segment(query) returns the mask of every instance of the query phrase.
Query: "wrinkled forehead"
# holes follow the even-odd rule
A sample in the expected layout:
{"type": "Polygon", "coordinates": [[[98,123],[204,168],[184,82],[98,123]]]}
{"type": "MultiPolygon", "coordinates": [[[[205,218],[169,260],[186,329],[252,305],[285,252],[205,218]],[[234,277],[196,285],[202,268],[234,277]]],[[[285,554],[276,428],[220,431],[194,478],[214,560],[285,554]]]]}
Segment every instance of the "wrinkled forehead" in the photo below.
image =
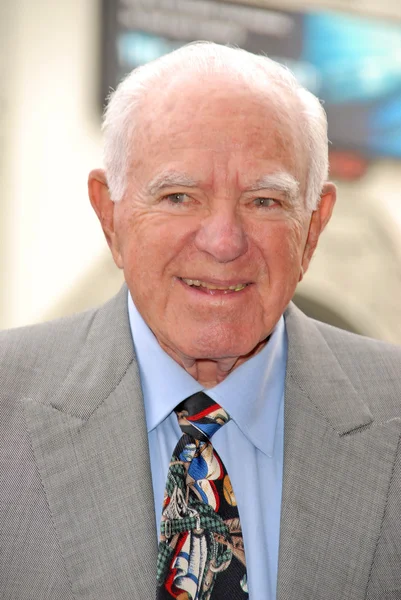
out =
{"type": "Polygon", "coordinates": [[[209,74],[198,78],[178,75],[160,87],[148,91],[140,109],[139,127],[135,136],[134,147],[141,146],[141,153],[170,153],[184,148],[219,153],[238,151],[249,159],[275,158],[286,163],[301,181],[305,178],[306,163],[299,107],[295,98],[275,84],[248,82],[243,78],[209,74]]]}

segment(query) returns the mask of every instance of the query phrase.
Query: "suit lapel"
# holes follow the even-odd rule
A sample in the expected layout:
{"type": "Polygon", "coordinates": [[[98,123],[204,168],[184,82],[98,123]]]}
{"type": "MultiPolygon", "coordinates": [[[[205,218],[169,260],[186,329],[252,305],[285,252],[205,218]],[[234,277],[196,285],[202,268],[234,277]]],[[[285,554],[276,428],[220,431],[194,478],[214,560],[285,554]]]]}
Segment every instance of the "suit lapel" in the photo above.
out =
{"type": "Polygon", "coordinates": [[[358,600],[364,598],[375,550],[377,544],[400,433],[398,422],[375,423],[369,409],[362,401],[316,326],[292,306],[287,313],[286,322],[289,344],[285,399],[284,469],[279,559],[278,600],[337,600],[341,598],[358,600]]]}
{"type": "Polygon", "coordinates": [[[88,333],[86,342],[71,371],[50,406],[36,403],[29,399],[25,401],[28,427],[31,433],[33,448],[74,595],[83,599],[111,600],[152,598],[155,592],[157,545],[146,426],[139,376],[133,351],[128,322],[126,302],[126,287],[120,294],[96,313],[88,333]]]}

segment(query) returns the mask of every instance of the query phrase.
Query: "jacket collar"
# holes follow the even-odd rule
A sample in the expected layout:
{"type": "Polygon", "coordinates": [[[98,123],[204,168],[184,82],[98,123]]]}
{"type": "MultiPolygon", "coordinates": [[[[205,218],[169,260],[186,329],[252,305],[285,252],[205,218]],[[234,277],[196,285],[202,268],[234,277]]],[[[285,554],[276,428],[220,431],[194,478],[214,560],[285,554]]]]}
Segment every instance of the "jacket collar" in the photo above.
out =
{"type": "MultiPolygon", "coordinates": [[[[319,330],[316,322],[304,315],[292,302],[285,313],[286,326],[289,342],[286,381],[286,393],[292,395],[298,391],[306,396],[339,435],[345,434],[372,423],[372,415],[368,407],[357,393],[351,381],[340,365],[336,356],[319,330]]],[[[339,351],[345,351],[343,346],[339,351]]]]}

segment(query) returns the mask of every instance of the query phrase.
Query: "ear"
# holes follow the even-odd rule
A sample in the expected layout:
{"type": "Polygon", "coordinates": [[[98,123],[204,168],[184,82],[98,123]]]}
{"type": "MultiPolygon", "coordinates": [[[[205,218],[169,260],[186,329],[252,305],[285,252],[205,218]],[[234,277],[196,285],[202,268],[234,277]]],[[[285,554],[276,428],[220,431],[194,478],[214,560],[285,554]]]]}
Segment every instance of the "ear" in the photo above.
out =
{"type": "Polygon", "coordinates": [[[115,231],[114,214],[115,205],[110,196],[105,173],[103,169],[95,169],[90,172],[88,178],[88,191],[91,204],[101,224],[105,236],[115,262],[119,269],[123,267],[121,254],[119,247],[118,238],[115,231]]]}
{"type": "Polygon", "coordinates": [[[320,235],[330,220],[336,199],[336,187],[332,182],[327,182],[324,186],[317,209],[312,214],[309,226],[308,236],[306,242],[303,255],[300,279],[300,281],[307,270],[311,259],[316,248],[320,235]]]}

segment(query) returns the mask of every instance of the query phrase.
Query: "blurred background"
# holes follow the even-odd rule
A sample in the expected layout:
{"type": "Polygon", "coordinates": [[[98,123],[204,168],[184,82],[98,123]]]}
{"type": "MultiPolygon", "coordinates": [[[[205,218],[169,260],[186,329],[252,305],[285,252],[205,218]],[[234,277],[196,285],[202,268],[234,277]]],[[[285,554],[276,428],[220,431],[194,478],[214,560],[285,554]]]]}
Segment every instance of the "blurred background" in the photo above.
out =
{"type": "Polygon", "coordinates": [[[128,70],[192,40],[201,39],[234,44],[258,53],[264,53],[290,67],[303,84],[323,100],[328,114],[331,145],[331,176],[340,189],[335,215],[322,239],[308,274],[297,290],[296,303],[309,315],[359,333],[401,344],[401,3],[397,0],[276,0],[244,0],[238,1],[195,0],[0,0],[0,178],[1,184],[0,219],[0,328],[19,326],[68,314],[98,304],[112,296],[122,284],[122,275],[113,264],[97,220],[87,199],[86,182],[90,168],[101,166],[100,119],[105,96],[128,70]]]}

